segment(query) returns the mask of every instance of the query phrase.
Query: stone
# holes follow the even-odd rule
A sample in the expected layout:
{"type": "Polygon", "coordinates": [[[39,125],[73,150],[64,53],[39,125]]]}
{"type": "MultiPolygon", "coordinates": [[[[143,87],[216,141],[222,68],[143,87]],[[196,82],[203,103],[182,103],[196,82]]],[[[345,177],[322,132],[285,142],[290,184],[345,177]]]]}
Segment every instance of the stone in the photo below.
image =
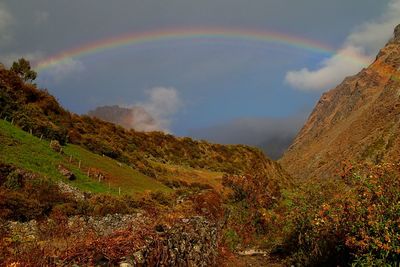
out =
{"type": "Polygon", "coordinates": [[[76,179],[76,176],[70,171],[66,168],[60,164],[59,166],[58,164],[58,171],[65,177],[69,180],[72,181],[76,179]]]}
{"type": "Polygon", "coordinates": [[[50,143],[50,148],[56,152],[60,153],[62,150],[62,148],[59,142],[60,141],[54,140],[53,139],[50,143]]]}

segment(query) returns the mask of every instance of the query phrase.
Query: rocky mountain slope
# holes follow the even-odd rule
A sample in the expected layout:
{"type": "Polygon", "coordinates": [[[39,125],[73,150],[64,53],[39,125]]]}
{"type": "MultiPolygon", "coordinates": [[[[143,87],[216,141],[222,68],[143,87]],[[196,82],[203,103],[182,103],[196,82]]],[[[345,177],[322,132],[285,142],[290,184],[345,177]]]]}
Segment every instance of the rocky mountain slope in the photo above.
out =
{"type": "Polygon", "coordinates": [[[345,79],[339,86],[323,94],[306,123],[291,146],[280,161],[283,166],[296,178],[323,177],[331,177],[337,175],[343,166],[343,162],[354,163],[362,161],[369,161],[376,163],[387,161],[400,161],[400,41],[400,25],[394,30],[394,36],[380,52],[373,63],[356,75],[345,79]]]}

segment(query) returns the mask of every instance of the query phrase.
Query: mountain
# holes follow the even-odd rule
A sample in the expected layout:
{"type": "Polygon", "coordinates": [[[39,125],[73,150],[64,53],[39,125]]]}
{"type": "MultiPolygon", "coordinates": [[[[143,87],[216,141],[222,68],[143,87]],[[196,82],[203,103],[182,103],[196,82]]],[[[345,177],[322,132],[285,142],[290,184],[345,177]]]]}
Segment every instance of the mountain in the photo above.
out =
{"type": "Polygon", "coordinates": [[[395,28],[393,37],[379,53],[372,64],[354,76],[346,78],[342,83],[335,88],[323,94],[304,126],[280,162],[289,173],[295,178],[320,177],[329,177],[336,176],[343,166],[343,162],[353,163],[360,162],[366,162],[380,163],[386,161],[400,161],[400,42],[400,25],[395,28]]]}
{"type": "MultiPolygon", "coordinates": [[[[24,82],[18,75],[4,68],[0,73],[0,117],[11,121],[22,129],[31,133],[36,136],[51,140],[57,140],[62,144],[69,143],[78,145],[94,153],[107,156],[111,158],[127,164],[146,175],[153,177],[163,176],[169,170],[169,165],[174,165],[230,173],[243,173],[258,170],[281,169],[278,164],[265,157],[261,151],[255,148],[241,145],[227,145],[211,144],[204,141],[195,141],[189,138],[179,138],[160,132],[140,132],[132,129],[128,130],[114,124],[96,118],[74,114],[61,107],[54,97],[44,90],[38,89],[35,85],[24,82]]],[[[110,117],[119,114],[127,115],[122,121],[126,121],[130,117],[129,110],[120,108],[110,117]]],[[[110,107],[99,109],[105,113],[110,110],[110,107]]]]}
{"type": "Polygon", "coordinates": [[[88,112],[89,116],[98,118],[105,121],[117,124],[127,129],[134,129],[138,131],[154,131],[158,130],[159,126],[152,116],[142,107],[135,107],[127,108],[121,107],[117,105],[111,106],[102,106],[88,112]]]}

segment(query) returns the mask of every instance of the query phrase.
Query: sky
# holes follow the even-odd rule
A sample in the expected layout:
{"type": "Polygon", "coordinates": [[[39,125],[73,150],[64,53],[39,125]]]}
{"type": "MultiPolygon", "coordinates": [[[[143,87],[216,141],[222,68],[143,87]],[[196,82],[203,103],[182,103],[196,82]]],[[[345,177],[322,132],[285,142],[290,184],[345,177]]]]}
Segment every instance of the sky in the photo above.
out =
{"type": "Polygon", "coordinates": [[[39,69],[38,85],[57,97],[63,106],[73,112],[83,114],[101,105],[141,106],[156,119],[161,130],[181,136],[189,136],[221,143],[242,143],[259,146],[270,143],[278,137],[285,139],[284,144],[297,133],[323,92],[333,87],[347,76],[355,74],[372,61],[378,51],[390,38],[395,25],[400,23],[400,0],[303,0],[299,1],[287,0],[171,0],[167,1],[157,0],[38,0],[30,1],[1,0],[0,5],[0,61],[7,65],[21,56],[27,58],[37,67],[58,55],[65,53],[64,59],[39,69]],[[145,33],[151,36],[161,31],[170,32],[185,28],[189,32],[199,29],[250,32],[272,32],[329,48],[325,50],[301,46],[296,42],[276,42],[240,37],[225,38],[221,36],[181,36],[177,38],[163,38],[145,42],[113,46],[78,55],[70,55],[66,52],[103,41],[127,35],[133,36],[145,33]]]}

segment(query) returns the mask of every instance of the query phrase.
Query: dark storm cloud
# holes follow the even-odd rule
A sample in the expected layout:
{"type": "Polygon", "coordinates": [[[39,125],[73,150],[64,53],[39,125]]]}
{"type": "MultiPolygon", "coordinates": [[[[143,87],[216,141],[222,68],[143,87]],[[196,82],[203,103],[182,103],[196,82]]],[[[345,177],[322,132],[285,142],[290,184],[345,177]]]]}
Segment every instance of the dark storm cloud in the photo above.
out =
{"type": "Polygon", "coordinates": [[[253,0],[249,1],[235,0],[205,0],[199,1],[177,0],[162,1],[148,0],[118,0],[114,1],[104,0],[94,0],[76,1],[66,0],[54,1],[46,0],[24,1],[5,0],[4,2],[15,20],[12,30],[16,40],[9,49],[17,50],[23,53],[40,51],[44,54],[51,53],[89,41],[134,31],[143,31],[165,27],[217,26],[270,29],[312,37],[328,38],[346,34],[341,29],[379,13],[384,1],[368,0],[359,0],[349,1],[345,0],[331,1],[309,0],[298,1],[286,0],[253,0]],[[353,12],[359,8],[363,8],[363,12],[353,12]],[[336,15],[340,13],[340,20],[336,15]],[[327,35],[325,31],[331,31],[327,35]]]}
{"type": "Polygon", "coordinates": [[[274,159],[280,158],[284,152],[289,146],[304,123],[307,116],[306,114],[283,118],[242,118],[210,127],[190,130],[190,135],[198,139],[202,139],[217,143],[228,144],[245,144],[259,147],[270,157],[274,159]]]}

